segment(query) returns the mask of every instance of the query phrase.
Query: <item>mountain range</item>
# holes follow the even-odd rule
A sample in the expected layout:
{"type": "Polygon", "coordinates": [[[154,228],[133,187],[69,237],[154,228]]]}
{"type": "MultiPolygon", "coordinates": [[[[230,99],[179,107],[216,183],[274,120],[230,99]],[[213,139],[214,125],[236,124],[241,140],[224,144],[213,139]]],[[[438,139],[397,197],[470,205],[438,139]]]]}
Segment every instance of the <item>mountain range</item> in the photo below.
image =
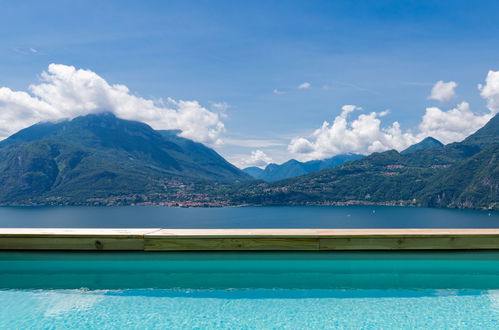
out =
{"type": "MultiPolygon", "coordinates": [[[[360,159],[364,157],[364,155],[356,154],[344,154],[321,160],[313,160],[305,162],[302,162],[292,159],[280,165],[272,163],[267,165],[264,169],[257,167],[248,167],[242,170],[254,178],[269,182],[277,181],[289,178],[305,175],[309,173],[316,172],[324,169],[336,167],[342,165],[347,162],[360,159]]],[[[407,154],[426,149],[444,146],[441,142],[432,137],[428,137],[402,151],[401,154],[407,154]]]]}
{"type": "Polygon", "coordinates": [[[256,179],[260,179],[269,182],[276,181],[289,178],[303,175],[324,169],[339,166],[349,161],[359,159],[364,157],[363,155],[353,154],[346,154],[344,155],[339,155],[323,160],[315,160],[304,162],[300,162],[294,159],[292,159],[280,165],[272,163],[267,165],[264,169],[257,167],[249,167],[242,170],[256,179]]]}
{"type": "Polygon", "coordinates": [[[119,119],[109,112],[78,117],[56,123],[40,123],[22,130],[0,142],[0,205],[120,205],[139,204],[205,206],[246,205],[333,205],[370,204],[499,209],[499,115],[495,116],[483,127],[463,141],[444,145],[432,138],[427,138],[401,152],[391,150],[366,156],[344,155],[322,161],[302,162],[292,160],[281,165],[273,164],[262,178],[271,182],[257,180],[229,163],[211,148],[179,136],[180,132],[155,130],[144,123],[119,119]],[[295,175],[301,171],[306,174],[276,181],[280,177],[295,175]]]}
{"type": "Polygon", "coordinates": [[[231,195],[235,204],[266,205],[333,205],[366,204],[403,205],[443,207],[499,209],[499,115],[496,115],[482,128],[461,142],[453,143],[444,146],[432,139],[427,139],[411,147],[400,153],[394,150],[373,154],[358,160],[349,162],[341,166],[315,172],[302,176],[269,183],[255,183],[242,187],[231,195]]]}

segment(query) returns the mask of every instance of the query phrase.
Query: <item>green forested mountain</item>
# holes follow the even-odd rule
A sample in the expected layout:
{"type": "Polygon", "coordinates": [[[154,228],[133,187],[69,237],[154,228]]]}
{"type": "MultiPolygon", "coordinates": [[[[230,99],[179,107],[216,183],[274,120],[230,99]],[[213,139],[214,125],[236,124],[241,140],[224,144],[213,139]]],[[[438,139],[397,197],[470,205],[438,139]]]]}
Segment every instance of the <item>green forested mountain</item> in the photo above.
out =
{"type": "Polygon", "coordinates": [[[427,137],[418,143],[413,145],[402,151],[401,150],[401,154],[407,154],[426,149],[428,149],[436,147],[442,147],[443,145],[441,142],[431,137],[427,137]]]}
{"type": "Polygon", "coordinates": [[[107,113],[79,117],[70,121],[37,124],[23,130],[0,142],[0,205],[57,205],[74,204],[78,205],[101,204],[105,205],[143,203],[174,205],[181,204],[194,206],[253,205],[312,205],[375,204],[499,209],[498,185],[499,177],[498,161],[499,153],[499,115],[478,131],[461,142],[440,146],[434,141],[423,141],[402,153],[392,150],[351,161],[337,167],[324,169],[301,176],[273,182],[255,180],[226,161],[213,150],[199,143],[179,137],[177,131],[155,131],[146,124],[119,119],[107,113]]]}
{"type": "Polygon", "coordinates": [[[300,162],[296,160],[292,159],[282,164],[270,164],[265,167],[265,169],[261,169],[257,167],[253,167],[245,168],[243,171],[255,178],[270,182],[289,178],[307,174],[313,172],[328,168],[339,166],[349,161],[359,159],[364,157],[363,155],[353,154],[346,154],[344,155],[339,155],[323,160],[315,160],[304,162],[300,162]]]}
{"type": "Polygon", "coordinates": [[[78,117],[72,120],[58,123],[40,123],[22,130],[0,143],[0,203],[65,203],[82,202],[92,199],[107,198],[111,196],[124,196],[129,199],[139,195],[146,198],[151,195],[170,196],[173,191],[177,192],[187,184],[210,182],[230,183],[252,179],[250,177],[226,161],[213,150],[201,144],[175,136],[176,132],[156,131],[147,125],[139,122],[122,120],[109,113],[78,117]]]}
{"type": "Polygon", "coordinates": [[[412,152],[400,153],[394,150],[372,154],[362,159],[347,163],[339,167],[328,169],[298,177],[271,183],[255,183],[240,189],[232,195],[235,203],[243,203],[263,205],[320,204],[383,204],[452,207],[487,208],[499,209],[499,171],[498,167],[499,129],[499,114],[482,128],[461,142],[438,147],[418,148],[412,152]]]}
{"type": "Polygon", "coordinates": [[[466,208],[471,207],[492,207],[499,208],[499,144],[496,144],[467,159],[458,163],[432,178],[428,182],[424,189],[417,196],[429,206],[466,208]]]}

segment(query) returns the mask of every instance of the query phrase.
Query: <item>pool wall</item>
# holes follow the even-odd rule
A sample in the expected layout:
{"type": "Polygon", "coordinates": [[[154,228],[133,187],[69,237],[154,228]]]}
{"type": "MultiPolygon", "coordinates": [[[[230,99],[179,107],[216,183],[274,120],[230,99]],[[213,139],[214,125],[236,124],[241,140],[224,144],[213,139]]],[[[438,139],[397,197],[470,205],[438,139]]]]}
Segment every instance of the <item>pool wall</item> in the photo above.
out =
{"type": "Polygon", "coordinates": [[[499,251],[473,250],[427,251],[219,251],[148,252],[136,251],[0,251],[0,289],[74,289],[85,288],[95,290],[146,288],[172,289],[176,288],[197,289],[352,289],[472,289],[499,290],[499,251]]]}

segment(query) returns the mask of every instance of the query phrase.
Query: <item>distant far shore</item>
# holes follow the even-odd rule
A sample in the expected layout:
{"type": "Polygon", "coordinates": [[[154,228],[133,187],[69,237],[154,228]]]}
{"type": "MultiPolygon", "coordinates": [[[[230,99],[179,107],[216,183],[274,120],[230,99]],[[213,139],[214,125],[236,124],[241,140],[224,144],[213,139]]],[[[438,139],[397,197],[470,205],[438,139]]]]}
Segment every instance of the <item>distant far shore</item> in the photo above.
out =
{"type": "MultiPolygon", "coordinates": [[[[284,203],[280,204],[276,203],[241,203],[239,204],[222,201],[212,202],[167,202],[169,201],[155,202],[146,201],[140,202],[129,202],[119,201],[94,200],[83,202],[61,202],[39,203],[35,202],[19,203],[0,203],[0,207],[54,207],[77,206],[85,207],[86,206],[112,207],[117,206],[159,206],[179,208],[222,208],[245,207],[291,206],[389,206],[412,207],[433,207],[426,205],[419,205],[413,201],[398,201],[374,202],[354,200],[342,201],[315,202],[299,203],[284,203]]],[[[433,208],[454,209],[487,210],[499,211],[499,207],[471,207],[463,205],[458,207],[435,207],[433,208]]]]}

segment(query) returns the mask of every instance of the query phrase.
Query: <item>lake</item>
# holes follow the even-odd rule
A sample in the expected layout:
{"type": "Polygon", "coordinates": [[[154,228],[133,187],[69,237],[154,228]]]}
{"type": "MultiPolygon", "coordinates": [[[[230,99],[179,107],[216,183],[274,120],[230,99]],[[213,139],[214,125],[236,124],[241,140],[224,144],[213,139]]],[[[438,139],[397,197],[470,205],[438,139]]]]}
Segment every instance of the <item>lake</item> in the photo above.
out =
{"type": "Polygon", "coordinates": [[[90,227],[95,228],[115,227],[128,228],[294,228],[499,228],[499,212],[489,211],[424,208],[379,206],[309,206],[263,207],[205,208],[179,208],[156,206],[121,206],[117,207],[0,207],[0,227],[36,227],[55,228],[59,227],[78,228],[90,227]]]}

